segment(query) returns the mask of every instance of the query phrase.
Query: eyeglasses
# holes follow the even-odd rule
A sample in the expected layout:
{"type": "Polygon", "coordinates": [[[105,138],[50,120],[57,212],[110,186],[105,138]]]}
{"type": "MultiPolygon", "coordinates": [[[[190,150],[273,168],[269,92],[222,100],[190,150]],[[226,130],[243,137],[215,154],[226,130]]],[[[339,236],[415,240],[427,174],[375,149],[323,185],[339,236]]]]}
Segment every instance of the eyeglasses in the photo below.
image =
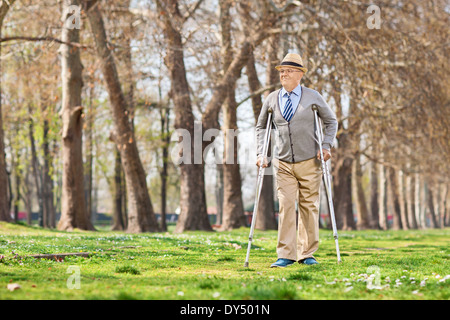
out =
{"type": "Polygon", "coordinates": [[[296,72],[301,72],[300,70],[288,69],[282,69],[284,70],[279,70],[279,74],[281,75],[285,74],[285,73],[289,75],[290,74],[296,72]]]}

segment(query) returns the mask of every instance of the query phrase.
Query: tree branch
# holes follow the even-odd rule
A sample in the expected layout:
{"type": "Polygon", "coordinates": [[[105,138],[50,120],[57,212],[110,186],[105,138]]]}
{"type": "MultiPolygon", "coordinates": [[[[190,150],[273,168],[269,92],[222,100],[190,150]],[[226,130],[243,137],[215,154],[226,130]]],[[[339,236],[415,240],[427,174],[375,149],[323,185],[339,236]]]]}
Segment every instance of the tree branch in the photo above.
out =
{"type": "Polygon", "coordinates": [[[236,104],[239,106],[248,100],[255,96],[261,95],[263,93],[267,91],[271,91],[281,85],[279,81],[278,83],[261,88],[258,90],[252,93],[245,98],[236,104]]]}
{"type": "Polygon", "coordinates": [[[86,49],[92,49],[92,48],[88,46],[82,45],[80,43],[76,43],[63,41],[59,39],[47,36],[43,37],[20,36],[19,36],[13,36],[9,37],[4,37],[0,38],[0,43],[11,41],[19,40],[20,41],[46,41],[55,42],[79,48],[86,49]]]}
{"type": "Polygon", "coordinates": [[[196,4],[192,6],[192,9],[188,9],[188,12],[184,15],[183,19],[183,23],[187,21],[195,12],[200,6],[202,4],[203,0],[198,0],[196,4]]]}

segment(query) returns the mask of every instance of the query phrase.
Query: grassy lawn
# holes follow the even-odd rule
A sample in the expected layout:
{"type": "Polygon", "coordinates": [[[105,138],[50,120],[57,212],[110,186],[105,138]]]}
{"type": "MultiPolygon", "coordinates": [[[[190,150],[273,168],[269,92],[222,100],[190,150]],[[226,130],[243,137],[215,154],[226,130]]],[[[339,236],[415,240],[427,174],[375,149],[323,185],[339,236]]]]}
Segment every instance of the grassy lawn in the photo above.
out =
{"type": "Polygon", "coordinates": [[[0,222],[0,299],[43,300],[113,299],[196,300],[287,300],[291,299],[324,300],[450,300],[450,269],[448,265],[450,229],[401,231],[339,231],[339,241],[343,263],[337,264],[334,241],[331,230],[320,230],[320,248],[315,256],[321,264],[313,266],[296,264],[283,269],[268,267],[275,261],[276,231],[256,231],[250,256],[250,268],[244,268],[249,228],[244,228],[230,232],[188,232],[181,234],[165,233],[128,234],[121,232],[104,231],[90,232],[63,232],[0,222]],[[70,256],[62,260],[37,259],[29,256],[39,254],[70,253],[90,252],[88,257],[70,256]],[[16,290],[7,289],[13,283],[21,286],[16,290]]]}

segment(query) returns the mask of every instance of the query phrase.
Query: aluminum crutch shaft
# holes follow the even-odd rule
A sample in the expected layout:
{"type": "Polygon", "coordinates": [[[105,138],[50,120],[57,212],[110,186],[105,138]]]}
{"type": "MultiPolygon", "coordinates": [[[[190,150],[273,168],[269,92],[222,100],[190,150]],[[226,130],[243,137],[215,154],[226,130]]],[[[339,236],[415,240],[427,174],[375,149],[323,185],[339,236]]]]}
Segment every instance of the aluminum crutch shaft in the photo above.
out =
{"type": "Polygon", "coordinates": [[[258,211],[259,201],[261,193],[264,177],[265,167],[263,167],[264,162],[267,156],[268,151],[268,147],[270,139],[270,135],[272,116],[272,109],[268,109],[268,115],[265,135],[264,140],[262,158],[262,162],[259,167],[258,173],[256,190],[254,207],[250,231],[247,251],[246,258],[244,265],[244,267],[249,267],[249,258],[251,246],[253,239],[254,230],[258,211]]]}
{"type": "Polygon", "coordinates": [[[322,146],[323,136],[322,127],[318,115],[318,107],[313,104],[312,109],[314,113],[314,117],[316,130],[317,140],[319,147],[321,162],[322,169],[323,173],[323,180],[326,192],[328,203],[329,211],[331,219],[333,231],[333,236],[335,240],[337,256],[338,263],[342,262],[341,261],[340,252],[338,240],[338,236],[335,218],[335,214],[334,209],[332,197],[331,184],[330,174],[328,168],[328,166],[324,159],[322,146]]]}

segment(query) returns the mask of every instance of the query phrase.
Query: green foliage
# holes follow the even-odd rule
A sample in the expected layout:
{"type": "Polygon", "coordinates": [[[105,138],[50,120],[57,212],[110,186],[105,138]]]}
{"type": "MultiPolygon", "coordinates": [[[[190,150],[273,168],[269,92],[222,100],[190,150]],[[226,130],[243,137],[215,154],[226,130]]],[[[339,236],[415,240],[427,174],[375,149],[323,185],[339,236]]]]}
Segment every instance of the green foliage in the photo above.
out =
{"type": "Polygon", "coordinates": [[[322,299],[333,300],[446,300],[450,299],[448,256],[448,242],[450,229],[416,230],[412,231],[343,231],[339,234],[343,263],[337,264],[334,242],[331,230],[320,230],[320,248],[315,256],[321,264],[312,266],[296,264],[283,269],[270,268],[270,264],[276,260],[276,231],[256,231],[250,258],[250,268],[243,267],[247,247],[248,227],[228,232],[144,233],[140,234],[106,231],[88,232],[84,231],[64,232],[1,222],[0,227],[0,299],[108,299],[131,300],[154,299],[175,300],[179,299],[274,300],[322,299]],[[64,259],[35,259],[29,255],[56,253],[72,253],[89,252],[89,257],[69,256],[64,259]],[[72,276],[71,267],[79,270],[79,289],[69,287],[68,280],[72,276]],[[22,287],[13,291],[7,290],[7,284],[16,283],[22,287]]]}
{"type": "Polygon", "coordinates": [[[115,272],[118,273],[127,273],[137,275],[141,274],[140,273],[140,272],[137,268],[132,265],[126,265],[122,266],[118,266],[115,268],[115,272]]]}

